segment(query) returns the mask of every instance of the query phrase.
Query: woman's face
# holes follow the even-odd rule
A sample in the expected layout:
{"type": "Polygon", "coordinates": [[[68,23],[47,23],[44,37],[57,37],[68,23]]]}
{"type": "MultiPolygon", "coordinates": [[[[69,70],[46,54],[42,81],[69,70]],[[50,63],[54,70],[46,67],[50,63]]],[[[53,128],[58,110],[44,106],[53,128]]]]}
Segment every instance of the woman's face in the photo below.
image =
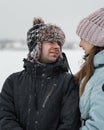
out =
{"type": "Polygon", "coordinates": [[[84,49],[84,52],[86,55],[89,54],[90,50],[92,49],[94,45],[93,45],[86,41],[81,39],[79,46],[82,47],[83,51],[84,49]]]}

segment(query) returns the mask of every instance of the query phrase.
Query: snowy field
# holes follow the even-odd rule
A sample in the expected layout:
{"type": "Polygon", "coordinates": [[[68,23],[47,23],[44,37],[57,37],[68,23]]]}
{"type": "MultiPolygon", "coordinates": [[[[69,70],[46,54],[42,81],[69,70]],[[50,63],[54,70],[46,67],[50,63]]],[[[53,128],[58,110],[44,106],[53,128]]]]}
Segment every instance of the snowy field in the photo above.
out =
{"type": "MultiPolygon", "coordinates": [[[[21,71],[23,68],[23,63],[22,59],[27,57],[27,51],[23,51],[19,50],[21,51],[17,50],[18,51],[14,50],[0,50],[0,60],[1,58],[0,67],[0,91],[5,80],[10,74],[14,72],[21,71]]],[[[75,50],[63,50],[63,52],[65,52],[68,59],[69,64],[72,72],[73,72],[73,74],[77,72],[79,69],[82,62],[83,52],[82,50],[77,50],[77,49],[75,50]]]]}

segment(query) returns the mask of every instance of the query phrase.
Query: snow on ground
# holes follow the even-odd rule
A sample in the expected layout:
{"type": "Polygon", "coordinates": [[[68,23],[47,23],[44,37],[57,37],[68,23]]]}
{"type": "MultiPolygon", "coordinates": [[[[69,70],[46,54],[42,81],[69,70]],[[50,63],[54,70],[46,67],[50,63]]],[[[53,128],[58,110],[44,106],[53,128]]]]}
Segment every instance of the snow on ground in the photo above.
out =
{"type": "MultiPolygon", "coordinates": [[[[27,56],[28,51],[27,53],[27,51],[23,51],[19,50],[21,51],[17,50],[19,51],[13,50],[0,50],[0,60],[1,58],[0,67],[0,91],[1,89],[3,84],[6,78],[11,74],[15,72],[20,71],[23,69],[23,58],[26,58],[27,56]]],[[[73,50],[63,50],[63,52],[65,52],[68,59],[69,64],[72,72],[73,72],[73,74],[77,72],[79,70],[82,60],[83,55],[83,51],[82,50],[78,50],[77,49],[73,50]]]]}

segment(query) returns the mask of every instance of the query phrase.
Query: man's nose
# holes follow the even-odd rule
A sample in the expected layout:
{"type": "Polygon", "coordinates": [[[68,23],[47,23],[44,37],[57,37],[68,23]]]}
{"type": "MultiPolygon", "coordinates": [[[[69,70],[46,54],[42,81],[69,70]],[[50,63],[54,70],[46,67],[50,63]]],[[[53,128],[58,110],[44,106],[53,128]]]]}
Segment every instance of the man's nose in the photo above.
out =
{"type": "Polygon", "coordinates": [[[54,42],[53,45],[55,48],[60,48],[60,45],[56,42],[54,42]]]}

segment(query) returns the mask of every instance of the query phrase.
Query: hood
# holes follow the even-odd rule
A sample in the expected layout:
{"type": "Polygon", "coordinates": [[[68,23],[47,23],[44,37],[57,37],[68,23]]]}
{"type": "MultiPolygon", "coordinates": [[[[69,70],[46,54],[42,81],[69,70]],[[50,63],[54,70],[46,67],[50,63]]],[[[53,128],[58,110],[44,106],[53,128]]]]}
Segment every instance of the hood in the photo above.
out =
{"type": "Polygon", "coordinates": [[[94,63],[94,68],[104,67],[104,50],[103,50],[99,52],[94,56],[93,65],[94,63]]]}

